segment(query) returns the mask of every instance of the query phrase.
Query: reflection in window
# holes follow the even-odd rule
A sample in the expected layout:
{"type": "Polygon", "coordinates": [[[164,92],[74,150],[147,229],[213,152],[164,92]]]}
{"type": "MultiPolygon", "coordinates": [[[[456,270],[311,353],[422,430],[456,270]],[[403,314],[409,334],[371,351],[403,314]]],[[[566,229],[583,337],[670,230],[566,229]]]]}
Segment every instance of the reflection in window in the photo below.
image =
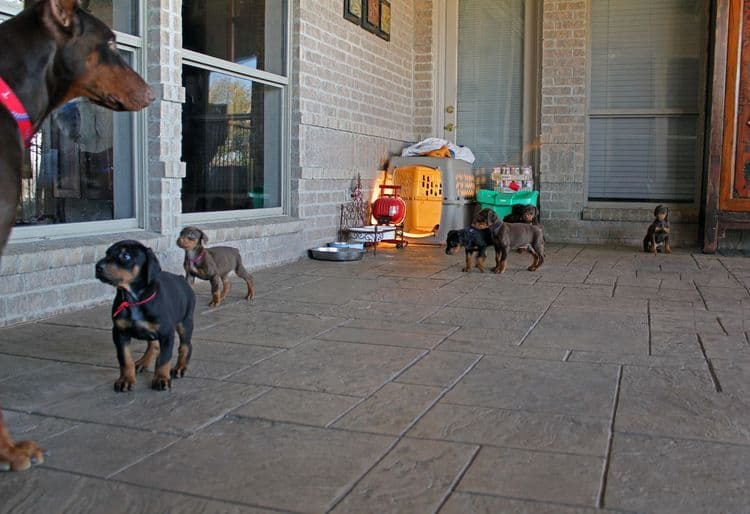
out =
{"type": "Polygon", "coordinates": [[[188,165],[182,193],[183,212],[198,212],[277,207],[281,205],[280,179],[281,175],[280,126],[282,101],[281,89],[256,82],[185,65],[183,69],[183,79],[186,90],[186,101],[183,107],[183,159],[188,165]]]}
{"type": "Polygon", "coordinates": [[[138,0],[81,0],[81,6],[99,18],[114,30],[130,34],[137,35],[138,7],[138,0]]]}
{"type": "Polygon", "coordinates": [[[18,210],[16,225],[36,225],[134,218],[132,143],[132,116],[128,113],[114,113],[80,98],[66,104],[52,113],[35,136],[27,157],[22,176],[22,200],[18,210]]]}
{"type": "Polygon", "coordinates": [[[258,69],[281,75],[285,75],[285,40],[286,0],[183,0],[183,34],[184,48],[251,68],[258,69]]]}

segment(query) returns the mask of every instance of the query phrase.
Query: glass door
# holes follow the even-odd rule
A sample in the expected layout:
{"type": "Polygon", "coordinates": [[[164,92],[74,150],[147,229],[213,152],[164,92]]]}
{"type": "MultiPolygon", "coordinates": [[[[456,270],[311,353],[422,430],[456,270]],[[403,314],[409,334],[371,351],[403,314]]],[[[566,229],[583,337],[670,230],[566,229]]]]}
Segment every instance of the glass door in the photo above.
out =
{"type": "Polygon", "coordinates": [[[471,149],[476,158],[474,168],[490,168],[502,164],[536,164],[536,145],[538,129],[537,113],[538,109],[537,67],[539,4],[538,0],[445,0],[445,100],[439,118],[442,122],[444,138],[471,149]]]}

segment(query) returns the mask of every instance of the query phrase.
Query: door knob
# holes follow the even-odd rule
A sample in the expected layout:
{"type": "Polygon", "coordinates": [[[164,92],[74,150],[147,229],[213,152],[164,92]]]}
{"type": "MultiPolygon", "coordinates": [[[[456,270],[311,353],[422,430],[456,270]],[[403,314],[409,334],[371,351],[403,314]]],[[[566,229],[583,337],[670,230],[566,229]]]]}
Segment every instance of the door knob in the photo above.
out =
{"type": "Polygon", "coordinates": [[[444,129],[449,132],[453,131],[455,127],[454,123],[450,122],[444,126],[444,129]]]}
{"type": "Polygon", "coordinates": [[[454,106],[450,105],[448,107],[447,105],[446,112],[449,113],[453,113],[455,110],[454,106]]]}

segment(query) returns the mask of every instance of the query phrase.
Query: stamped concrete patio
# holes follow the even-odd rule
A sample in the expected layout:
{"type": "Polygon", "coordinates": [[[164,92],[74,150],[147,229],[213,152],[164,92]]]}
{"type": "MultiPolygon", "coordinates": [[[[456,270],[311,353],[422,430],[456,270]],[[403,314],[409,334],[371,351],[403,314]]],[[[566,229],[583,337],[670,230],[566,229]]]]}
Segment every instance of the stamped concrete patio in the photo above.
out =
{"type": "Polygon", "coordinates": [[[0,402],[14,437],[37,439],[48,452],[45,463],[25,473],[0,473],[0,512],[73,513],[203,512],[406,513],[750,512],[750,259],[688,253],[652,256],[629,249],[548,245],[548,260],[539,273],[525,271],[529,257],[512,254],[507,274],[461,273],[462,256],[446,256],[440,248],[412,246],[402,250],[383,249],[351,264],[307,260],[255,273],[257,296],[251,303],[241,300],[239,283],[226,304],[210,310],[207,283],[201,283],[193,360],[188,376],[175,382],[170,392],[151,391],[145,374],[132,393],[116,394],[111,387],[118,373],[110,334],[109,305],[0,331],[0,402]]]}

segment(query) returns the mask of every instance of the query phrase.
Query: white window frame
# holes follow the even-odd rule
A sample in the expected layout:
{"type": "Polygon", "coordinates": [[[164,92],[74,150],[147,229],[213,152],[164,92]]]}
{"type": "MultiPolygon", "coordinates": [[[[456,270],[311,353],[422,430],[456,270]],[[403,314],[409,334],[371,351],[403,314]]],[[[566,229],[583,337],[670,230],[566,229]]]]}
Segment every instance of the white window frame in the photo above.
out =
{"type": "Polygon", "coordinates": [[[293,0],[287,0],[286,10],[285,59],[284,76],[248,67],[229,61],[186,49],[182,49],[182,64],[202,69],[221,73],[234,77],[280,88],[281,92],[280,171],[280,207],[220,211],[182,212],[183,224],[194,224],[232,220],[249,220],[288,214],[290,206],[290,172],[291,112],[290,114],[291,96],[290,76],[292,53],[291,45],[293,0]]]}

